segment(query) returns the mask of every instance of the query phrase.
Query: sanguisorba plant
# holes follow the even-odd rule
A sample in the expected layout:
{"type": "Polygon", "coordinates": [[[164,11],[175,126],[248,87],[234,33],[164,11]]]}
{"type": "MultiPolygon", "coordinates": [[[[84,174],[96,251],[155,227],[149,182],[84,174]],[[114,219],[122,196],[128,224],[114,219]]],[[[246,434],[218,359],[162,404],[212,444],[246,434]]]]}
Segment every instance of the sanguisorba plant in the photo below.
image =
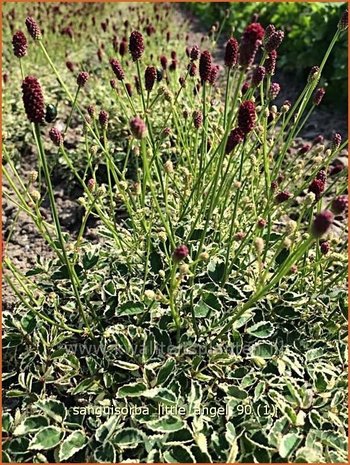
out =
{"type": "MultiPolygon", "coordinates": [[[[130,325],[136,339],[140,328],[156,328],[167,333],[181,356],[181,346],[189,341],[213,350],[230,337],[235,323],[243,321],[264,298],[276,302],[276,295],[294,291],[322,294],[343,280],[346,270],[331,258],[347,245],[332,232],[335,217],[341,218],[347,208],[346,173],[333,163],[346,144],[336,132],[328,145],[320,137],[309,145],[298,145],[298,138],[312,112],[320,105],[326,89],[318,86],[328,57],[347,28],[347,11],[342,17],[321,63],[311,69],[307,82],[295,102],[286,101],[278,108],[274,103],[281,86],[273,81],[279,48],[285,34],[270,24],[265,30],[258,22],[248,24],[240,41],[232,36],[225,46],[224,72],[214,63],[211,51],[192,45],[183,53],[172,51],[170,59],[161,52],[162,35],[157,35],[151,23],[146,26],[146,37],[138,30],[128,30],[128,37],[98,50],[99,69],[80,70],[74,85],[63,78],[63,72],[36,21],[28,16],[26,24],[32,47],[36,47],[47,64],[47,72],[54,75],[69,106],[64,124],[60,127],[53,122],[45,102],[48,93],[26,60],[28,45],[25,34],[20,30],[13,35],[14,54],[18,59],[22,74],[23,103],[37,149],[38,170],[30,175],[29,186],[23,180],[4,145],[4,178],[13,193],[5,193],[18,208],[29,216],[53,252],[54,258],[28,275],[23,274],[7,255],[4,260],[6,281],[18,298],[19,306],[64,339],[83,340],[97,346],[103,339],[119,333],[116,343],[131,357],[126,337],[120,325],[130,325]],[[84,193],[80,200],[84,208],[82,224],[75,237],[62,228],[51,177],[51,158],[62,161],[84,193]],[[65,137],[75,131],[72,121],[84,127],[80,160],[70,150],[65,137]],[[85,94],[90,86],[102,86],[109,107],[98,110],[85,94]],[[100,244],[92,246],[84,236],[89,218],[97,219],[100,244]],[[44,197],[49,200],[53,221],[43,217],[41,207],[44,197]],[[102,180],[98,172],[102,165],[105,175],[102,180]],[[122,147],[123,157],[118,156],[117,147],[122,147]]],[[[136,369],[134,360],[120,369],[136,369]]],[[[142,369],[149,357],[145,355],[139,365],[142,369]]]]}
{"type": "MultiPolygon", "coordinates": [[[[325,195],[335,183],[326,188],[328,168],[345,144],[336,133],[329,149],[320,144],[295,149],[293,143],[313,110],[320,104],[326,89],[317,86],[326,61],[338,39],[347,27],[345,12],[322,62],[311,70],[307,83],[295,103],[285,102],[278,111],[273,102],[280,90],[279,84],[272,81],[277,61],[277,50],[285,34],[271,25],[265,29],[258,22],[247,26],[240,43],[233,37],[228,40],[225,51],[225,96],[222,114],[215,111],[215,97],[219,67],[213,63],[211,53],[196,46],[187,49],[188,62],[181,69],[182,74],[169,72],[163,56],[160,60],[163,70],[150,65],[144,58],[145,44],[143,35],[138,31],[131,31],[128,47],[133,63],[127,63],[129,73],[135,72],[136,94],[125,82],[126,73],[120,61],[110,58],[112,86],[129,122],[128,157],[132,151],[139,161],[135,179],[128,178],[128,158],[121,169],[111,152],[108,137],[110,125],[108,112],[101,110],[97,120],[92,106],[88,115],[79,102],[79,97],[90,76],[85,70],[78,74],[75,94],[69,90],[44,43],[39,26],[32,17],[26,19],[27,32],[40,49],[71,105],[71,110],[63,133],[53,126],[48,132],[44,125],[45,115],[44,93],[37,76],[24,76],[22,58],[27,54],[27,39],[21,30],[13,35],[14,55],[19,58],[23,76],[22,86],[24,107],[38,148],[38,164],[51,205],[53,227],[40,216],[40,193],[26,189],[11,162],[3,171],[17,197],[16,204],[31,217],[67,272],[79,312],[73,330],[87,333],[92,338],[98,337],[100,329],[88,295],[81,295],[82,279],[76,270],[84,227],[75,243],[62,232],[43,141],[45,131],[85,192],[84,203],[87,215],[99,216],[106,232],[114,241],[114,246],[124,257],[130,278],[142,270],[144,283],[139,298],[144,301],[146,289],[155,293],[143,316],[150,312],[158,291],[169,310],[179,340],[183,331],[194,330],[198,339],[204,330],[199,330],[194,309],[198,298],[198,282],[208,262],[214,263],[220,274],[219,285],[223,289],[250,264],[256,263],[254,290],[247,301],[231,309],[205,330],[207,341],[212,345],[228,332],[235,321],[290,274],[304,268],[308,251],[315,250],[318,258],[313,265],[316,283],[318,272],[323,273],[319,255],[326,249],[323,239],[333,224],[331,199],[325,195]],[[100,160],[90,160],[84,178],[80,175],[64,145],[64,137],[76,110],[85,128],[86,143],[99,151],[107,167],[107,184],[97,185],[95,174],[100,160]],[[161,285],[149,290],[150,255],[155,252],[161,257],[161,285]],[[295,209],[295,199],[308,190],[297,210],[298,221],[288,220],[281,234],[276,237],[277,220],[295,209]],[[127,213],[127,219],[119,221],[116,212],[117,200],[121,201],[127,213]],[[308,168],[306,178],[295,172],[295,166],[308,168]],[[287,258],[277,265],[276,257],[287,248],[287,258]],[[260,64],[254,67],[253,61],[261,49],[260,64]]],[[[43,318],[30,292],[25,298],[7,274],[10,284],[26,306],[43,318]]],[[[335,192],[342,193],[345,188],[345,180],[338,176],[335,192]]],[[[25,286],[7,257],[6,264],[20,284],[25,286]]],[[[337,214],[346,210],[345,195],[333,201],[342,205],[337,214]]],[[[55,317],[45,315],[54,324],[73,331],[55,317]]],[[[172,67],[178,67],[174,57],[172,67]]]]}

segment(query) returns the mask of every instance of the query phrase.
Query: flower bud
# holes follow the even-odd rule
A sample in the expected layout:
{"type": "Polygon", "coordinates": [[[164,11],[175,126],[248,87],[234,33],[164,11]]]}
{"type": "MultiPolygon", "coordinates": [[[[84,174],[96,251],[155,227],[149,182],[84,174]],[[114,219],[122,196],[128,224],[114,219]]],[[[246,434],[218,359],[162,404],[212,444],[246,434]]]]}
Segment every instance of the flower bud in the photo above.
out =
{"type": "Polygon", "coordinates": [[[29,193],[34,202],[37,203],[40,199],[40,193],[36,190],[30,190],[30,192],[29,193]]]}
{"type": "Polygon", "coordinates": [[[157,71],[155,67],[153,66],[148,66],[145,71],[145,87],[146,91],[150,92],[152,89],[156,80],[157,76],[157,71]]]}
{"type": "Polygon", "coordinates": [[[235,38],[231,37],[226,44],[225,53],[225,66],[231,68],[235,66],[237,62],[238,54],[238,48],[239,46],[237,41],[235,38]]]}
{"type": "Polygon", "coordinates": [[[320,76],[320,70],[318,66],[313,66],[310,71],[308,78],[308,83],[315,82],[313,81],[318,81],[320,76]]]}
{"type": "Polygon", "coordinates": [[[347,209],[348,205],[348,197],[345,195],[340,195],[342,196],[338,196],[334,199],[333,200],[331,206],[332,211],[337,215],[339,215],[345,211],[347,209]]]}
{"type": "Polygon", "coordinates": [[[333,151],[337,150],[340,146],[342,139],[341,135],[338,133],[334,133],[332,137],[332,142],[331,147],[332,151],[333,151]]]}
{"type": "Polygon", "coordinates": [[[110,59],[110,64],[113,72],[118,80],[120,81],[124,80],[125,76],[124,70],[123,69],[119,61],[115,59],[110,59]]]}
{"type": "Polygon", "coordinates": [[[258,66],[254,69],[252,77],[252,86],[254,87],[258,87],[263,80],[265,76],[265,68],[262,66],[258,66]]]}
{"type": "Polygon", "coordinates": [[[144,43],[142,34],[138,31],[133,31],[130,36],[129,41],[129,51],[132,57],[133,61],[136,61],[140,59],[144,51],[144,43]]]}
{"type": "Polygon", "coordinates": [[[254,246],[256,251],[258,255],[261,255],[264,249],[264,240],[260,237],[256,237],[254,241],[254,246]]]}
{"type": "Polygon", "coordinates": [[[90,179],[89,179],[87,183],[87,187],[90,192],[93,192],[96,188],[96,181],[92,178],[90,179]]]}
{"type": "Polygon", "coordinates": [[[190,57],[192,61],[194,61],[198,60],[200,54],[200,50],[198,46],[196,45],[194,46],[193,46],[190,53],[190,57]]]}
{"type": "Polygon", "coordinates": [[[326,255],[328,254],[330,249],[330,245],[329,242],[325,241],[320,244],[320,250],[322,255],[326,255]]]}
{"type": "Polygon", "coordinates": [[[145,290],[144,295],[147,299],[151,300],[155,300],[156,296],[156,293],[152,290],[145,290]]]}
{"type": "Polygon", "coordinates": [[[51,140],[55,146],[60,147],[63,143],[63,137],[62,133],[56,128],[54,127],[52,128],[51,128],[49,132],[49,136],[51,140]]]}
{"type": "Polygon", "coordinates": [[[174,169],[173,164],[171,160],[167,160],[164,164],[163,166],[166,173],[169,174],[173,173],[174,171],[174,169]]]}
{"type": "Polygon", "coordinates": [[[252,100],[247,100],[242,103],[239,108],[238,113],[238,125],[243,134],[248,134],[254,128],[256,119],[255,105],[252,100]]]}
{"type": "Polygon", "coordinates": [[[26,113],[28,118],[30,122],[35,123],[42,123],[44,119],[45,113],[44,97],[43,95],[41,86],[38,80],[33,76],[28,76],[23,80],[22,85],[23,101],[26,113]]]}
{"type": "Polygon", "coordinates": [[[234,128],[230,133],[227,139],[226,147],[225,148],[225,153],[228,154],[232,152],[238,144],[242,142],[244,139],[244,134],[241,130],[240,128],[234,128]]]}
{"type": "Polygon", "coordinates": [[[180,274],[183,276],[188,275],[190,273],[190,269],[188,264],[181,264],[179,267],[180,274]]]}
{"type": "Polygon", "coordinates": [[[199,67],[199,71],[200,77],[202,82],[208,82],[210,77],[210,74],[212,66],[212,59],[211,55],[209,51],[205,51],[201,53],[200,58],[199,67]]]}
{"type": "Polygon", "coordinates": [[[29,17],[27,17],[25,21],[25,22],[28,32],[33,39],[36,40],[40,40],[42,36],[40,28],[34,19],[35,18],[29,17]]]}
{"type": "Polygon", "coordinates": [[[163,242],[166,242],[167,240],[167,235],[165,231],[160,231],[158,234],[159,239],[163,242]]]}
{"type": "Polygon", "coordinates": [[[328,210],[325,210],[316,215],[311,228],[311,232],[314,238],[319,238],[326,234],[332,225],[333,223],[334,217],[332,212],[328,210]]]}
{"type": "Polygon", "coordinates": [[[209,254],[206,252],[202,252],[199,256],[199,260],[202,261],[208,261],[209,259],[209,254]]]}
{"type": "Polygon", "coordinates": [[[175,262],[179,262],[181,261],[189,255],[189,251],[186,245],[180,245],[174,250],[173,254],[173,258],[175,262]]]}
{"type": "Polygon", "coordinates": [[[278,30],[272,32],[267,39],[264,45],[265,49],[268,53],[270,53],[278,48],[282,42],[284,37],[284,33],[282,30],[278,30]]]}
{"type": "Polygon", "coordinates": [[[274,82],[275,83],[271,83],[269,90],[269,99],[271,100],[275,100],[277,97],[280,91],[280,86],[279,84],[274,82]]]}
{"type": "Polygon", "coordinates": [[[313,104],[317,106],[320,105],[321,102],[326,92],[324,88],[318,88],[315,92],[313,98],[313,104]]]}
{"type": "Polygon", "coordinates": [[[80,87],[84,87],[89,78],[89,73],[83,71],[78,74],[77,81],[77,85],[80,87]]]}
{"type": "Polygon", "coordinates": [[[106,129],[108,125],[109,118],[109,114],[104,110],[101,110],[99,114],[99,122],[101,126],[102,129],[106,129]]]}
{"type": "Polygon", "coordinates": [[[271,76],[275,74],[276,64],[277,58],[277,54],[276,50],[274,50],[269,53],[267,58],[266,59],[264,64],[265,66],[266,74],[271,76]]]}
{"type": "Polygon", "coordinates": [[[294,220],[290,220],[286,223],[285,227],[285,231],[287,236],[293,235],[296,230],[297,226],[297,224],[294,220]]]}
{"type": "Polygon", "coordinates": [[[28,43],[26,37],[22,31],[18,31],[13,35],[12,42],[14,55],[18,58],[20,58],[24,57],[27,53],[28,43]]]}
{"type": "Polygon", "coordinates": [[[275,202],[278,204],[280,204],[288,200],[292,197],[292,194],[290,192],[286,191],[280,191],[275,197],[275,202]]]}
{"type": "Polygon", "coordinates": [[[31,184],[35,183],[36,179],[37,181],[38,176],[38,172],[34,170],[33,170],[29,172],[29,183],[31,184]]]}
{"type": "Polygon", "coordinates": [[[202,126],[203,120],[203,116],[201,112],[199,111],[194,111],[192,116],[193,118],[193,123],[196,129],[198,129],[202,126]]]}
{"type": "Polygon", "coordinates": [[[130,128],[133,135],[136,139],[140,140],[145,137],[146,137],[147,133],[147,127],[144,121],[139,117],[136,117],[130,120],[130,128]]]}
{"type": "Polygon", "coordinates": [[[338,24],[338,29],[342,31],[345,31],[348,27],[348,9],[347,9],[343,12],[338,24]]]}

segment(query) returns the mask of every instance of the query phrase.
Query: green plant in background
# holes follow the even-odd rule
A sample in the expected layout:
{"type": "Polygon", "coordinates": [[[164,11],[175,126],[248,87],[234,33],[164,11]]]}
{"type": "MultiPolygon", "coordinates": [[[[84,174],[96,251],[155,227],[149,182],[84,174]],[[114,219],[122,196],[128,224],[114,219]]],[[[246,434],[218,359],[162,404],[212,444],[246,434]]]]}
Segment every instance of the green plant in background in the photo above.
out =
{"type": "MultiPolygon", "coordinates": [[[[219,21],[218,30],[222,26],[225,33],[230,33],[233,29],[235,36],[240,36],[249,21],[254,15],[258,15],[259,20],[265,28],[270,22],[284,30],[287,39],[280,48],[279,68],[284,70],[299,78],[305,78],[309,68],[322,59],[323,48],[331,39],[341,11],[345,8],[345,4],[340,2],[264,2],[258,3],[250,2],[214,3],[189,3],[185,5],[210,27],[219,21]]],[[[345,35],[337,48],[337,53],[333,55],[327,63],[323,75],[324,82],[327,83],[327,96],[325,100],[328,104],[336,102],[342,109],[346,108],[348,91],[347,54],[347,39],[345,35]],[[343,97],[340,102],[338,98],[340,93],[343,97]]]]}
{"type": "Polygon", "coordinates": [[[348,143],[338,133],[306,143],[297,138],[313,111],[317,111],[325,92],[319,80],[347,30],[347,14],[343,13],[320,57],[309,72],[298,98],[277,107],[274,103],[281,86],[274,79],[275,53],[283,44],[283,30],[249,23],[240,42],[232,36],[224,48],[224,79],[218,79],[219,70],[211,54],[212,41],[206,40],[199,46],[187,42],[188,25],[167,27],[174,11],[170,5],[108,5],[100,11],[87,5],[33,6],[42,23],[29,16],[25,22],[29,34],[20,33],[27,11],[22,5],[4,16],[13,29],[5,39],[8,46],[12,40],[14,56],[7,56],[5,64],[13,72],[4,87],[5,124],[4,157],[4,197],[33,223],[51,253],[48,259],[39,256],[31,270],[20,270],[11,256],[11,241],[7,238],[3,277],[16,298],[12,309],[4,313],[4,371],[3,462],[104,462],[212,463],[221,462],[344,462],[347,456],[346,361],[346,169],[336,161],[348,143]],[[71,174],[63,189],[72,183],[81,193],[79,200],[84,212],[77,232],[68,232],[62,224],[52,170],[71,174]],[[36,157],[35,171],[22,173],[25,162],[16,126],[22,128],[36,157]],[[72,31],[64,22],[77,11],[81,11],[80,30],[72,31]],[[96,220],[96,242],[92,242],[85,234],[89,218],[96,220]],[[9,102],[22,97],[24,107],[9,109],[9,102]],[[51,107],[53,97],[59,98],[57,116],[51,107]],[[62,42],[56,39],[58,23],[63,29],[62,42]],[[43,215],[44,198],[52,215],[43,215]],[[62,53],[72,41],[72,56],[62,53]]]}

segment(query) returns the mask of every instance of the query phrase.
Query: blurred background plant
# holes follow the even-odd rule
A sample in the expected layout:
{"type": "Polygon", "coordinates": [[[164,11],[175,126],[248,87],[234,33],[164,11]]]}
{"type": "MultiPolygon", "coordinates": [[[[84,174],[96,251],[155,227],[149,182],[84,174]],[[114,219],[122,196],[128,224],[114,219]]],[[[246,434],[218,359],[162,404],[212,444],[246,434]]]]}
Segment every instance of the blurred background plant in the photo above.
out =
{"type": "MultiPolygon", "coordinates": [[[[285,72],[293,74],[295,78],[304,81],[311,66],[321,61],[324,45],[330,42],[340,14],[346,7],[346,3],[334,2],[263,2],[259,3],[253,2],[213,3],[186,3],[185,8],[196,14],[208,27],[215,26],[220,28],[224,20],[223,31],[228,36],[233,30],[236,37],[241,35],[247,23],[247,18],[251,17],[257,19],[265,27],[271,23],[284,30],[286,39],[280,48],[279,68],[285,72]]],[[[347,76],[347,38],[345,34],[338,44],[337,53],[330,58],[325,67],[323,75],[323,85],[327,85],[327,94],[323,103],[330,105],[336,101],[338,106],[342,109],[346,108],[348,91],[347,76]],[[343,98],[339,99],[340,94],[343,98]]]]}

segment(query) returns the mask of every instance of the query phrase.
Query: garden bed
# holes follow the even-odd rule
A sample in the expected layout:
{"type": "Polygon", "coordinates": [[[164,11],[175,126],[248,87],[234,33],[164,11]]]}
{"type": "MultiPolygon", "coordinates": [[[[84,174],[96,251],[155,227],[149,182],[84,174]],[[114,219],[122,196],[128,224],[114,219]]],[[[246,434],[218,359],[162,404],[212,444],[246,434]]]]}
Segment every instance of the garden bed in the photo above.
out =
{"type": "MultiPolygon", "coordinates": [[[[347,128],[345,114],[322,107],[323,90],[318,83],[326,61],[318,62],[305,82],[295,81],[284,72],[271,70],[271,55],[289,35],[248,21],[242,37],[208,37],[198,20],[183,22],[185,12],[172,5],[105,4],[94,5],[16,5],[5,6],[3,115],[4,177],[4,269],[3,462],[156,462],[161,463],[272,462],[344,462],[347,456],[346,423],[347,244],[346,215],[347,128]],[[46,104],[57,106],[57,117],[49,120],[46,104]],[[15,33],[14,58],[10,45],[15,33]],[[15,31],[24,30],[26,39],[15,31]]],[[[347,27],[343,13],[328,51],[331,57],[347,27]]]]}

